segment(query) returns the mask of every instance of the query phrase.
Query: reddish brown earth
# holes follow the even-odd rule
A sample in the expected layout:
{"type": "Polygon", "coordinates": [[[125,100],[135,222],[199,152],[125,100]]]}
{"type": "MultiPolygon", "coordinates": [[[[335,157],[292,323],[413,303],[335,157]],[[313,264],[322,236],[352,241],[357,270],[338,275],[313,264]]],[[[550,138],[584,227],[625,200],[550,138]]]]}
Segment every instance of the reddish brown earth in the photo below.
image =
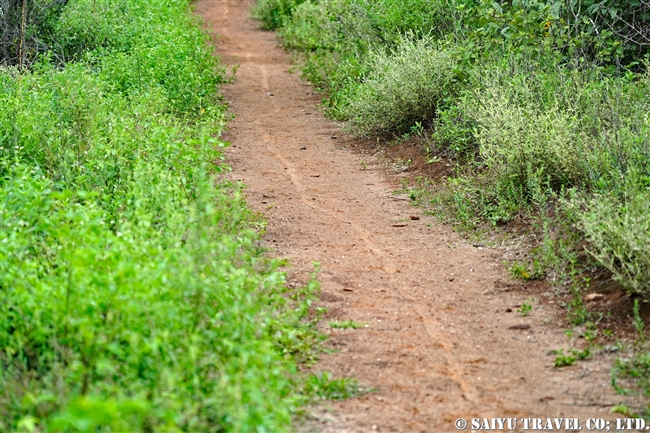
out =
{"type": "Polygon", "coordinates": [[[235,116],[226,137],[233,144],[227,152],[232,178],[246,183],[249,203],[269,220],[264,242],[276,255],[290,260],[289,282],[306,282],[314,260],[322,264],[320,305],[328,309],[322,328],[329,334],[328,347],[337,350],[323,356],[314,369],[333,372],[336,377],[357,377],[360,384],[377,390],[347,401],[323,403],[295,425],[301,432],[453,432],[456,418],[491,417],[570,417],[585,420],[592,417],[615,418],[609,409],[622,399],[611,389],[609,371],[614,355],[601,354],[567,368],[554,368],[552,350],[567,347],[563,310],[553,304],[553,295],[546,291],[536,296],[530,316],[522,317],[515,309],[532,296],[507,277],[502,264],[504,251],[468,245],[452,231],[409,205],[407,197],[393,194],[396,180],[385,173],[384,165],[373,156],[354,151],[355,140],[341,136],[338,125],[322,116],[317,106],[320,96],[289,71],[291,63],[287,54],[278,47],[274,33],[259,30],[259,24],[249,18],[250,1],[199,0],[197,10],[218,37],[217,51],[227,65],[240,65],[234,84],[222,88],[235,116]],[[331,320],[352,320],[369,325],[355,330],[333,330],[327,325],[331,320]]]}

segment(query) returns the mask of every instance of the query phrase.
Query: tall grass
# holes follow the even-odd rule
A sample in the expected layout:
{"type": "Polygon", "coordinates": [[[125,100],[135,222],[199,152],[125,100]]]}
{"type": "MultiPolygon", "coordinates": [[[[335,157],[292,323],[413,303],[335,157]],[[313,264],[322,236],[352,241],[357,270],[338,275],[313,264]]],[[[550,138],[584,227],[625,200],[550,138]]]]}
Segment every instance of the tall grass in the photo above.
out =
{"type": "Polygon", "coordinates": [[[223,181],[220,149],[226,145],[219,137],[227,114],[216,93],[224,75],[204,34],[188,12],[189,1],[110,1],[72,0],[55,24],[72,62],[56,66],[43,56],[30,71],[0,70],[0,306],[0,431],[136,431],[275,432],[287,429],[296,406],[303,401],[295,363],[310,359],[310,346],[319,339],[309,318],[309,302],[317,287],[313,284],[289,293],[283,286],[284,275],[259,253],[257,232],[263,225],[249,211],[238,186],[223,181]]]}

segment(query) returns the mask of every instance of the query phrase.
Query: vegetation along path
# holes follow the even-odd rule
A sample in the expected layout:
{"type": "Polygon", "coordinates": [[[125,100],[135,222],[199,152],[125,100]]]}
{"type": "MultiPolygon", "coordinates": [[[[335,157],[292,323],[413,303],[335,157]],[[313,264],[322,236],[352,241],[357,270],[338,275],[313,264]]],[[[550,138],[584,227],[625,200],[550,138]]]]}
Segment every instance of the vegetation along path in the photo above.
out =
{"type": "Polygon", "coordinates": [[[290,279],[297,284],[306,281],[315,261],[321,263],[322,306],[328,308],[323,323],[352,320],[363,325],[355,329],[329,329],[328,345],[335,350],[322,356],[315,369],[332,372],[338,377],[357,377],[361,385],[377,389],[354,399],[332,403],[319,409],[297,427],[302,431],[343,432],[392,431],[408,432],[456,431],[454,421],[460,417],[531,417],[614,418],[609,409],[621,400],[610,387],[609,370],[612,361],[607,355],[564,369],[553,368],[553,350],[567,346],[558,306],[543,301],[531,316],[517,315],[516,308],[526,301],[525,293],[515,291],[501,264],[501,252],[464,243],[448,228],[411,208],[406,198],[393,194],[394,179],[388,178],[375,158],[353,151],[353,140],[341,136],[337,124],[325,118],[316,107],[320,96],[289,71],[291,64],[288,55],[278,47],[274,33],[260,30],[259,24],[250,18],[250,1],[202,0],[197,9],[218,37],[217,51],[227,65],[240,65],[234,84],[223,88],[236,117],[226,138],[233,143],[228,153],[233,178],[247,184],[250,204],[269,219],[264,241],[279,257],[286,257],[291,264],[290,279]]]}

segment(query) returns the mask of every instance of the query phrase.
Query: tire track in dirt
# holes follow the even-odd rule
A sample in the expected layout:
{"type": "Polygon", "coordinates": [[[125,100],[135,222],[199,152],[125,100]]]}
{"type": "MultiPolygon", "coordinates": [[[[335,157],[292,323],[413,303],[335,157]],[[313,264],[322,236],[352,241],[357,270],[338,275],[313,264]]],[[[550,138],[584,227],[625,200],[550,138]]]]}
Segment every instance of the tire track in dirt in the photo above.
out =
{"type": "MultiPolygon", "coordinates": [[[[379,256],[383,258],[384,256],[383,252],[370,240],[368,233],[355,223],[344,219],[335,214],[335,212],[329,209],[310,203],[305,193],[306,191],[300,180],[300,178],[295,169],[291,165],[278,151],[273,145],[267,145],[266,150],[287,167],[287,171],[296,189],[301,195],[302,202],[307,206],[318,212],[322,212],[344,224],[348,224],[352,226],[356,232],[358,237],[367,245],[369,249],[379,256]]],[[[392,269],[385,266],[382,268],[387,270],[388,273],[395,273],[392,269]]],[[[265,141],[270,142],[268,134],[265,134],[265,141]]]]}
{"type": "Polygon", "coordinates": [[[409,206],[408,199],[392,194],[395,183],[385,173],[383,164],[374,157],[352,152],[353,139],[341,137],[336,124],[324,118],[316,108],[320,97],[287,70],[292,66],[286,53],[279,49],[273,33],[260,31],[258,24],[248,18],[251,1],[199,0],[197,10],[219,37],[217,51],[227,65],[240,65],[235,83],[222,89],[236,117],[226,138],[234,144],[227,151],[233,178],[248,184],[248,202],[269,220],[263,243],[279,257],[287,257],[292,265],[288,275],[290,284],[305,283],[315,261],[321,262],[322,305],[329,309],[322,328],[331,335],[328,344],[336,353],[324,354],[316,369],[332,371],[337,376],[356,376],[361,384],[378,390],[349,401],[327,403],[314,409],[313,414],[295,426],[302,432],[343,433],[378,431],[413,432],[452,432],[456,417],[609,417],[607,405],[619,401],[609,386],[608,361],[604,356],[566,369],[554,369],[548,351],[565,346],[560,309],[546,302],[533,302],[538,308],[525,319],[512,311],[529,297],[504,275],[500,251],[469,246],[447,228],[409,206]],[[369,325],[356,330],[336,330],[326,327],[329,320],[355,320],[369,325]]]}
{"type": "MultiPolygon", "coordinates": [[[[275,141],[269,132],[263,131],[263,140],[267,143],[266,150],[285,166],[293,184],[300,195],[303,203],[318,212],[323,212],[345,224],[350,224],[356,232],[358,237],[378,256],[382,259],[383,265],[381,269],[390,274],[395,273],[395,269],[391,267],[386,258],[386,254],[375,243],[370,240],[370,235],[356,223],[344,219],[335,214],[332,210],[312,204],[306,196],[306,191],[300,176],[292,165],[280,152],[274,145],[275,141]]],[[[439,332],[440,326],[417,307],[413,310],[421,317],[428,336],[444,350],[446,362],[449,366],[446,372],[460,387],[464,393],[463,397],[470,401],[477,407],[479,399],[470,384],[462,376],[462,368],[458,363],[452,353],[452,345],[439,332]]],[[[269,86],[267,69],[263,65],[260,69],[262,73],[262,89],[268,94],[270,90],[269,86]]],[[[399,289],[402,298],[416,302],[405,290],[399,289]]],[[[275,103],[271,103],[274,113],[282,112],[275,103]]]]}
{"type": "MultiPolygon", "coordinates": [[[[301,198],[304,204],[317,211],[323,212],[345,224],[350,224],[355,230],[362,241],[377,255],[383,258],[385,254],[370,239],[369,234],[358,225],[352,221],[345,220],[341,218],[333,211],[320,206],[315,205],[308,200],[305,188],[301,179],[295,168],[281,153],[274,145],[275,141],[268,132],[262,131],[263,140],[267,143],[266,150],[285,166],[293,184],[298,192],[301,194],[301,198]]],[[[268,94],[270,90],[268,80],[268,71],[263,65],[260,69],[262,73],[261,87],[268,94]]],[[[278,113],[282,111],[275,103],[271,103],[274,112],[278,113]]],[[[261,124],[258,120],[255,124],[261,124]]],[[[259,117],[270,117],[268,115],[259,117]]]]}
{"type": "MultiPolygon", "coordinates": [[[[285,166],[293,184],[298,192],[300,193],[302,202],[316,211],[325,213],[344,224],[350,224],[356,232],[358,237],[378,256],[385,262],[381,269],[388,274],[395,274],[395,269],[389,266],[385,260],[387,255],[371,241],[368,233],[355,223],[341,218],[331,210],[311,203],[306,196],[304,187],[299,176],[293,166],[279,152],[277,148],[270,144],[267,144],[266,150],[285,166]]],[[[472,389],[470,384],[462,378],[462,368],[457,362],[452,352],[452,346],[447,339],[442,336],[439,331],[440,325],[436,326],[437,323],[416,307],[413,310],[421,317],[428,336],[437,344],[444,349],[445,359],[450,367],[446,370],[448,375],[457,383],[464,392],[463,397],[470,401],[476,405],[478,404],[478,398],[476,394],[472,389]]],[[[399,289],[402,298],[407,299],[415,303],[415,299],[409,296],[405,290],[399,289]]],[[[263,136],[266,143],[273,143],[272,137],[268,133],[264,133],[263,136]]],[[[263,84],[264,89],[268,87],[263,84]]]]}

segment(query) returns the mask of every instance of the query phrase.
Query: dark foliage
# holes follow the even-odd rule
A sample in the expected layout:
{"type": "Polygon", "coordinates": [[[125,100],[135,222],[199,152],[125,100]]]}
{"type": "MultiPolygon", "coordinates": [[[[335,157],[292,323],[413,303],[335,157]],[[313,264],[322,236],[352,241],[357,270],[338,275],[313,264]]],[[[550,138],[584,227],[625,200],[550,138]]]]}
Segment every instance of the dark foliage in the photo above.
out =
{"type": "Polygon", "coordinates": [[[55,47],[56,41],[54,34],[53,22],[58,17],[69,0],[0,0],[0,64],[24,66],[30,65],[38,56],[38,54],[50,51],[55,47]]]}

